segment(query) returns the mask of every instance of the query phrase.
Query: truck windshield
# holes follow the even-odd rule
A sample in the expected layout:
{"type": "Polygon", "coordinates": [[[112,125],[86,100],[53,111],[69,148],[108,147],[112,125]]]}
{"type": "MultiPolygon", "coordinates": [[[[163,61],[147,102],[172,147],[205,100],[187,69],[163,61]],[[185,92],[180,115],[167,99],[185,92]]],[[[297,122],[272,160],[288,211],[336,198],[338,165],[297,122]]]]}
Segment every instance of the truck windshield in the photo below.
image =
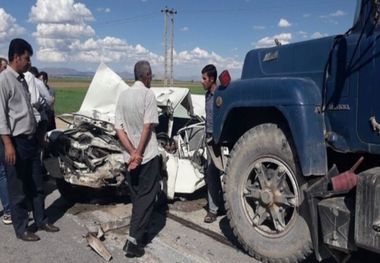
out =
{"type": "MultiPolygon", "coordinates": [[[[380,23],[379,17],[380,11],[380,1],[378,0],[370,0],[370,4],[372,5],[372,10],[371,17],[372,23],[377,23],[377,27],[380,23]]],[[[365,0],[357,0],[357,4],[354,19],[354,25],[357,23],[360,18],[360,14],[362,6],[362,4],[366,5],[367,4],[362,2],[365,0]]]]}
{"type": "Polygon", "coordinates": [[[354,18],[353,25],[354,25],[358,22],[360,14],[361,7],[362,3],[362,0],[357,0],[356,10],[354,18]]]}

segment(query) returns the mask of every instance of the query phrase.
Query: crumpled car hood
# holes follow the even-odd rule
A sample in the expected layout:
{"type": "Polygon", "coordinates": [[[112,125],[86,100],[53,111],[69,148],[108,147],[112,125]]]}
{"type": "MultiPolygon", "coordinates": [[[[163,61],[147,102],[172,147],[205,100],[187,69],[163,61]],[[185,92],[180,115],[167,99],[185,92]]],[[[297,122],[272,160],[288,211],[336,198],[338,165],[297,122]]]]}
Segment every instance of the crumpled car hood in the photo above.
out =
{"type": "Polygon", "coordinates": [[[120,76],[116,74],[113,70],[103,63],[101,63],[98,68],[92,80],[88,90],[80,108],[80,110],[76,113],[92,118],[109,122],[114,123],[115,116],[115,112],[117,100],[121,92],[129,87],[120,76]]]}
{"type": "MultiPolygon", "coordinates": [[[[129,87],[122,78],[105,64],[101,62],[93,78],[79,111],[75,114],[83,115],[95,119],[105,121],[114,124],[116,104],[120,93],[129,87]]],[[[204,96],[200,95],[192,95],[188,88],[171,87],[167,88],[152,87],[151,89],[155,93],[158,107],[163,111],[168,111],[172,113],[174,117],[185,118],[189,118],[190,116],[197,115],[201,117],[205,117],[204,102],[204,96]]]]}

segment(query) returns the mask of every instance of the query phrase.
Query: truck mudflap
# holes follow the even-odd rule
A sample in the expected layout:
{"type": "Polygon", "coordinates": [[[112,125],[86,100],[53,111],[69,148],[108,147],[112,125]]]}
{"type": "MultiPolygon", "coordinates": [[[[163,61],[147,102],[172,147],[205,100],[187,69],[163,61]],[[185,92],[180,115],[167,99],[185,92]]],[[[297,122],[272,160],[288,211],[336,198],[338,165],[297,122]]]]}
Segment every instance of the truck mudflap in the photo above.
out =
{"type": "Polygon", "coordinates": [[[356,203],[355,226],[355,239],[357,246],[379,253],[380,253],[380,167],[376,167],[365,171],[359,174],[359,179],[356,192],[356,203]]]}

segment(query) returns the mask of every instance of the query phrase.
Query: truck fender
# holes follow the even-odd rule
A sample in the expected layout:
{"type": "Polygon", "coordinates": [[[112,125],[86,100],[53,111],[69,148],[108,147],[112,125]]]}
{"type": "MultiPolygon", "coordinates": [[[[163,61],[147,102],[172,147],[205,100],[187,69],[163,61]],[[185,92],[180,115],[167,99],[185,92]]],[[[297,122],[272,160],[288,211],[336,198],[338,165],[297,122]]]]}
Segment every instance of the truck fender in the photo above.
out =
{"type": "MultiPolygon", "coordinates": [[[[213,118],[213,136],[216,143],[228,140],[227,135],[224,131],[228,129],[228,116],[236,109],[245,110],[257,109],[274,108],[282,114],[289,128],[303,175],[307,176],[312,175],[324,175],[327,171],[327,155],[325,142],[323,133],[324,129],[323,115],[317,110],[321,103],[321,92],[317,85],[310,79],[298,78],[282,78],[267,78],[251,79],[234,81],[226,88],[218,88],[214,95],[215,99],[213,118]]],[[[246,118],[250,115],[243,115],[246,118]]]]}

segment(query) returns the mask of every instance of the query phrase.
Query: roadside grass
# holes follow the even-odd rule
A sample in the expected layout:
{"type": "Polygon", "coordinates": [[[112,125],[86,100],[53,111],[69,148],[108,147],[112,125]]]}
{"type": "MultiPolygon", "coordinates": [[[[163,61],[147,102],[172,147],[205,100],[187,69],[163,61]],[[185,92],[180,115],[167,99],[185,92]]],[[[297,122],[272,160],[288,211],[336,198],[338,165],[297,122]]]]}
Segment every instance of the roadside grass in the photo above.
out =
{"type": "MultiPolygon", "coordinates": [[[[55,112],[58,115],[65,113],[70,113],[78,111],[81,105],[92,79],[86,78],[52,78],[49,80],[49,84],[56,92],[55,112]]],[[[201,86],[200,82],[186,81],[175,81],[173,86],[178,87],[185,87],[190,89],[191,93],[196,94],[203,94],[205,93],[202,86],[201,86]]],[[[152,82],[152,86],[157,87],[163,87],[163,81],[153,80],[152,82]]],[[[134,81],[132,80],[128,80],[125,82],[129,85],[132,85],[134,81]]]]}
{"type": "Polygon", "coordinates": [[[56,94],[55,111],[57,115],[65,113],[70,113],[78,111],[81,105],[87,91],[87,88],[75,88],[71,87],[69,88],[55,88],[56,92],[56,94]]]}

